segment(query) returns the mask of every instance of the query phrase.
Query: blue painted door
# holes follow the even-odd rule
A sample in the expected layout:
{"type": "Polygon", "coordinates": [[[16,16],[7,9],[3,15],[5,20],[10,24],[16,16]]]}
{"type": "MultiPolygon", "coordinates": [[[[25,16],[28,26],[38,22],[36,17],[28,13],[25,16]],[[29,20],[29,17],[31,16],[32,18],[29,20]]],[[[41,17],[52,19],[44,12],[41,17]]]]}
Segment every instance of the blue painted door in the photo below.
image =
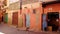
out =
{"type": "Polygon", "coordinates": [[[30,15],[28,13],[26,16],[26,27],[30,27],[30,15]]]}
{"type": "Polygon", "coordinates": [[[47,26],[46,15],[47,14],[43,14],[43,31],[45,27],[46,29],[47,26]]]}

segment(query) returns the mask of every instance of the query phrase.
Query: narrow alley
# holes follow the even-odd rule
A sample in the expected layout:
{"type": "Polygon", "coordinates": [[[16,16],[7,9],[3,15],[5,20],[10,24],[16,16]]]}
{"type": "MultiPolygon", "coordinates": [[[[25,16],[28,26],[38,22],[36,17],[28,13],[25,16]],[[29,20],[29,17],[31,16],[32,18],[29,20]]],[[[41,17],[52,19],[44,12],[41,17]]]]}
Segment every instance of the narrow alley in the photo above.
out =
{"type": "Polygon", "coordinates": [[[0,34],[60,34],[60,0],[0,0],[0,34]]]}

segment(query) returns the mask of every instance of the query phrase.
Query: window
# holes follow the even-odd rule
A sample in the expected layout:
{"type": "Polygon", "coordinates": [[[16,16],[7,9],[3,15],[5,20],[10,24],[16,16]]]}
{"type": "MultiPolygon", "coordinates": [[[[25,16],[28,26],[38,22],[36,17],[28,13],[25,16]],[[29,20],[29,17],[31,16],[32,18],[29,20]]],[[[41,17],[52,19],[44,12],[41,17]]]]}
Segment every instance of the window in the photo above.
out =
{"type": "Polygon", "coordinates": [[[34,15],[36,12],[36,10],[34,8],[33,11],[34,15]]]}
{"type": "Polygon", "coordinates": [[[4,0],[3,2],[4,6],[7,6],[7,0],[4,0]]]}

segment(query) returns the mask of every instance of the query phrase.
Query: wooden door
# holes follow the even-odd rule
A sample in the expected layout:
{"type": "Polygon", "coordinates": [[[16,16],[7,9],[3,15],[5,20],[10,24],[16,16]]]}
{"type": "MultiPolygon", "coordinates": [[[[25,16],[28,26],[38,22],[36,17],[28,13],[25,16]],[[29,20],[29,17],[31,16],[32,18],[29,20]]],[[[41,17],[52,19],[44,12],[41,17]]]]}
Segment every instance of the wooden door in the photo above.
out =
{"type": "Polygon", "coordinates": [[[18,26],[18,12],[14,12],[12,18],[12,24],[16,26],[17,24],[18,26]]]}

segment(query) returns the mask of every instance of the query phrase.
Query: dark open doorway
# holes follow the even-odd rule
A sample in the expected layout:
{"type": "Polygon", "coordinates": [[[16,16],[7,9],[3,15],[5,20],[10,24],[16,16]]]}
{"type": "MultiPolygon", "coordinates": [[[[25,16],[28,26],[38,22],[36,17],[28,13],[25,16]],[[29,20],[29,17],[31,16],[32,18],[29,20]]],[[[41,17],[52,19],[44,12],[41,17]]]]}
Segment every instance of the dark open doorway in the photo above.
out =
{"type": "Polygon", "coordinates": [[[59,26],[59,12],[50,12],[48,13],[47,14],[47,18],[48,16],[47,21],[47,25],[52,27],[52,31],[57,31],[59,26]]]}

